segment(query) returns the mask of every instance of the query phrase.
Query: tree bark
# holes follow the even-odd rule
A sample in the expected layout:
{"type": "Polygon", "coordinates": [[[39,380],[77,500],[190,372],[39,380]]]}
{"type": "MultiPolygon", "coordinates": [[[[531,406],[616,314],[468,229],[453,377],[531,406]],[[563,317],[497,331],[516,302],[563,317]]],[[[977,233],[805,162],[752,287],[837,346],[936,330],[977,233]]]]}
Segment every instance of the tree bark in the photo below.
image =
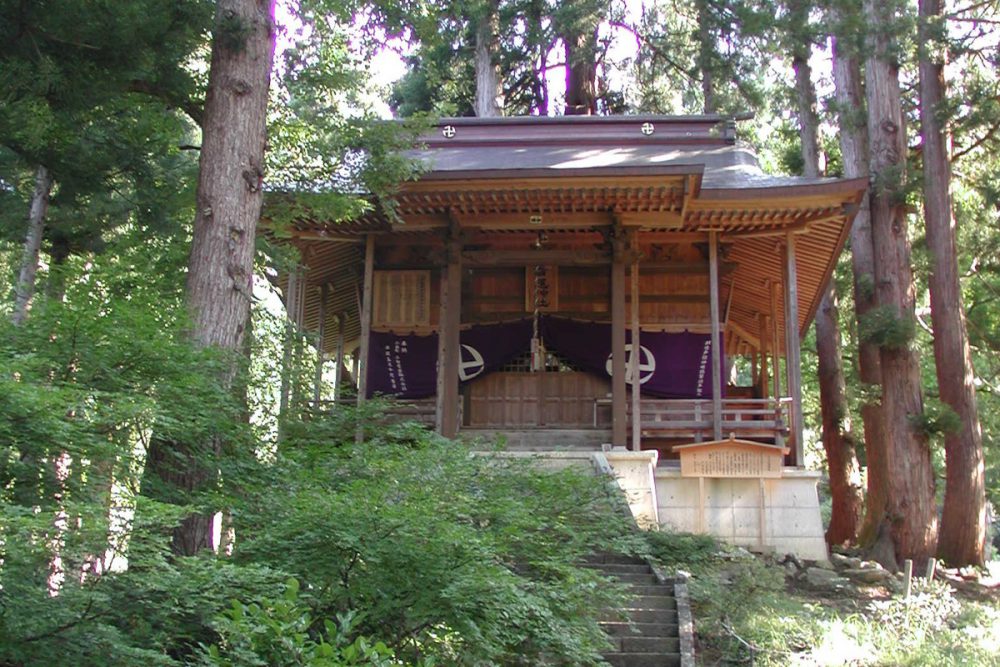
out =
{"type": "Polygon", "coordinates": [[[476,87],[474,109],[477,117],[496,117],[502,115],[502,100],[503,96],[498,59],[498,0],[487,0],[483,16],[479,19],[476,30],[475,65],[476,87]]]}
{"type": "Polygon", "coordinates": [[[914,328],[914,288],[903,193],[906,173],[906,136],[901,107],[898,66],[891,56],[890,34],[899,21],[893,9],[874,0],[864,0],[865,21],[872,29],[870,54],[866,60],[865,75],[871,176],[870,199],[875,275],[875,295],[879,317],[877,327],[884,335],[879,348],[883,382],[881,403],[885,419],[887,483],[886,515],[896,559],[913,559],[919,568],[934,554],[937,535],[937,518],[934,497],[935,486],[927,435],[917,424],[924,414],[918,362],[906,333],[914,328]]]}
{"type": "MultiPolygon", "coordinates": [[[[831,279],[815,318],[823,444],[826,453],[832,503],[832,514],[826,537],[828,544],[852,543],[856,538],[861,512],[861,490],[854,482],[858,468],[851,432],[841,354],[841,342],[839,332],[839,319],[835,289],[831,279]]],[[[799,40],[793,50],[793,66],[796,77],[796,92],[800,125],[801,147],[805,176],[815,178],[820,176],[819,159],[818,118],[809,62],[810,47],[799,40]]],[[[793,3],[793,12],[801,17],[800,22],[806,21],[799,3],[793,3]]]]}
{"type": "Polygon", "coordinates": [[[951,176],[943,123],[938,115],[945,97],[944,56],[936,30],[943,29],[942,0],[919,0],[920,42],[923,48],[919,64],[920,112],[923,151],[924,209],[926,236],[931,262],[928,280],[930,292],[934,355],[940,398],[958,416],[959,428],[945,432],[946,484],[937,555],[951,566],[984,565],[985,559],[986,513],[982,437],[973,378],[973,371],[958,273],[955,231],[949,187],[951,176]]]}
{"type": "Polygon", "coordinates": [[[713,62],[716,47],[714,43],[708,14],[709,8],[706,0],[698,0],[697,5],[698,35],[698,49],[697,62],[701,77],[703,97],[703,110],[705,114],[715,114],[719,108],[715,88],[714,67],[713,62]]]}
{"type": "MultiPolygon", "coordinates": [[[[833,71],[840,143],[845,178],[869,177],[868,143],[864,95],[859,57],[835,38],[833,42],[833,71]]],[[[863,424],[866,459],[866,473],[865,516],[858,538],[860,545],[869,546],[874,543],[885,514],[888,471],[885,462],[886,435],[884,417],[878,399],[873,398],[863,401],[860,411],[863,424]]],[[[855,318],[859,325],[875,307],[874,279],[874,261],[869,200],[866,196],[861,202],[850,233],[855,318]]],[[[882,374],[878,348],[873,342],[858,338],[858,367],[859,377],[867,393],[881,396],[882,374]]]]}
{"type": "MultiPolygon", "coordinates": [[[[186,290],[192,326],[190,335],[195,345],[220,348],[233,354],[233,361],[222,380],[231,388],[238,372],[251,301],[252,273],[256,226],[261,211],[268,90],[275,44],[274,12],[275,0],[221,0],[217,1],[208,89],[204,112],[195,219],[186,290]]],[[[206,489],[218,478],[214,459],[221,450],[221,443],[180,443],[157,440],[151,447],[147,465],[168,492],[198,492],[206,489]]],[[[213,545],[213,513],[203,512],[186,517],[173,533],[173,550],[180,555],[189,555],[213,545]]]]}
{"type": "Polygon", "coordinates": [[[841,358],[841,345],[835,287],[831,281],[816,313],[816,338],[822,422],[822,439],[827,458],[832,504],[832,512],[826,538],[829,545],[852,543],[856,540],[862,517],[862,491],[856,481],[859,472],[854,440],[851,432],[847,406],[845,382],[841,358]]]}
{"type": "Polygon", "coordinates": [[[35,184],[29,209],[28,226],[17,284],[15,288],[14,308],[11,321],[16,325],[23,324],[35,290],[39,256],[51,189],[53,182],[51,175],[46,167],[39,165],[36,170],[35,184]]]}
{"type": "Polygon", "coordinates": [[[568,34],[563,36],[565,48],[566,74],[565,115],[593,115],[597,113],[596,75],[597,69],[596,62],[597,38],[596,27],[591,30],[585,30],[576,34],[568,34]]]}

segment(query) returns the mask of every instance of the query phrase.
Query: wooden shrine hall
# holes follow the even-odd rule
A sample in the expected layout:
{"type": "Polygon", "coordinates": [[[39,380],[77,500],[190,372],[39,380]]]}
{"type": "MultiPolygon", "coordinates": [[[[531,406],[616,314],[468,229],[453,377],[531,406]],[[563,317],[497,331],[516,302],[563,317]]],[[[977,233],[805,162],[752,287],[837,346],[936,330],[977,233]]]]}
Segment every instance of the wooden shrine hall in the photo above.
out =
{"type": "Polygon", "coordinates": [[[297,219],[288,240],[301,250],[302,268],[281,281],[288,311],[303,328],[314,333],[326,358],[337,357],[338,377],[349,352],[356,360],[357,401],[386,394],[449,438],[461,433],[520,432],[584,434],[599,451],[603,442],[633,450],[658,450],[660,461],[677,457],[673,447],[728,438],[787,447],[786,466],[803,466],[800,342],[821,300],[867,183],[862,180],[769,176],[762,172],[751,150],[737,142],[735,121],[720,116],[458,118],[441,120],[411,154],[424,168],[419,178],[399,185],[393,215],[377,209],[352,222],[297,219]]]}

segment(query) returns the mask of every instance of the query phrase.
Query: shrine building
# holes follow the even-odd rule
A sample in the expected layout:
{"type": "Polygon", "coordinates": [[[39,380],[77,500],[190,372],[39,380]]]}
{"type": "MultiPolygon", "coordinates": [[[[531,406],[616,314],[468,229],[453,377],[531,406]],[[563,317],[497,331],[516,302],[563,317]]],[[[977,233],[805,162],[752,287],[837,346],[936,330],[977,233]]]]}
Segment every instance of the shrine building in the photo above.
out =
{"type": "Polygon", "coordinates": [[[861,179],[772,176],[763,173],[752,151],[738,142],[735,121],[719,116],[442,118],[412,154],[424,168],[418,179],[399,185],[393,214],[377,209],[352,222],[296,219],[289,240],[301,251],[302,267],[281,280],[287,310],[298,325],[314,334],[322,352],[336,364],[340,402],[348,363],[357,402],[384,395],[400,401],[395,410],[421,420],[444,436],[483,442],[504,438],[511,449],[555,461],[592,460],[617,473],[639,520],[718,535],[737,543],[825,558],[815,489],[818,473],[804,469],[800,345],[829,281],[867,184],[861,179]]]}

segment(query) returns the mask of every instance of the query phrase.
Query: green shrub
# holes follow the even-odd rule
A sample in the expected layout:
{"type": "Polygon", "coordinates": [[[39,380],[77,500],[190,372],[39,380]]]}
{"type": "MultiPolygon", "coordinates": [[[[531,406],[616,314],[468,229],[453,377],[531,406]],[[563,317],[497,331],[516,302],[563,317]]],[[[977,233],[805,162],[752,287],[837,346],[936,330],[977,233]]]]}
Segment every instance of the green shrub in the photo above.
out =
{"type": "Polygon", "coordinates": [[[630,538],[632,528],[612,507],[604,482],[587,471],[544,472],[524,461],[471,453],[464,445],[444,440],[409,425],[373,429],[374,437],[363,445],[353,444],[353,432],[316,443],[301,435],[281,452],[274,464],[258,469],[259,478],[244,485],[252,490],[234,510],[239,540],[233,557],[237,563],[267,563],[299,579],[315,618],[329,618],[358,609],[357,629],[362,635],[380,637],[406,661],[427,655],[452,664],[537,664],[545,659],[587,665],[595,662],[606,641],[596,622],[599,612],[619,601],[619,589],[579,563],[594,550],[613,550],[630,538]]]}
{"type": "MultiPolygon", "coordinates": [[[[309,608],[299,599],[299,585],[296,579],[288,579],[282,597],[249,604],[234,600],[230,608],[216,619],[215,626],[220,636],[219,643],[202,648],[199,658],[204,667],[241,667],[283,665],[301,665],[309,667],[349,667],[353,666],[386,667],[403,664],[394,658],[393,651],[381,642],[373,642],[354,633],[355,615],[351,613],[339,614],[336,623],[328,619],[319,624],[312,618],[309,608]]],[[[410,663],[416,667],[433,667],[432,660],[410,663]]]]}

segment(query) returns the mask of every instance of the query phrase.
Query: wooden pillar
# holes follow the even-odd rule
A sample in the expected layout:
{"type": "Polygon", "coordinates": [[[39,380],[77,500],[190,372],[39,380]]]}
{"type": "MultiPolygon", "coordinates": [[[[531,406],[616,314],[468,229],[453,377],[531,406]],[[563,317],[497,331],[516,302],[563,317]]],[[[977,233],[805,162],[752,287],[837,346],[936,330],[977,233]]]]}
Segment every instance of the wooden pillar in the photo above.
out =
{"type": "Polygon", "coordinates": [[[639,303],[640,296],[639,281],[639,265],[637,233],[634,237],[633,255],[631,265],[631,364],[632,418],[632,426],[631,449],[635,451],[641,450],[641,377],[640,368],[642,356],[641,351],[639,303]]]}
{"type": "Polygon", "coordinates": [[[338,334],[336,350],[336,364],[334,380],[334,397],[335,405],[341,400],[344,364],[345,362],[345,331],[346,313],[341,313],[337,315],[338,327],[338,334]]]}
{"type": "Polygon", "coordinates": [[[327,305],[329,294],[329,284],[322,284],[320,291],[320,298],[318,320],[317,340],[316,345],[317,357],[314,381],[314,397],[313,395],[314,408],[317,408],[321,397],[322,377],[325,358],[324,345],[326,329],[327,305]]]}
{"type": "Polygon", "coordinates": [[[370,349],[370,341],[373,299],[373,282],[375,239],[374,235],[370,234],[366,236],[365,249],[365,259],[362,288],[362,299],[360,316],[361,334],[356,368],[358,392],[357,397],[357,404],[360,408],[366,399],[367,389],[367,368],[370,349]]]}
{"type": "Polygon", "coordinates": [[[286,288],[284,303],[286,313],[282,351],[282,359],[279,395],[279,423],[278,440],[282,439],[282,423],[287,417],[290,391],[293,337],[295,333],[295,319],[298,312],[297,303],[297,294],[299,282],[298,268],[293,268],[289,273],[286,288]]]}
{"type": "Polygon", "coordinates": [[[797,276],[795,238],[791,232],[786,233],[784,277],[785,288],[784,292],[785,300],[786,363],[788,392],[792,400],[792,413],[795,466],[804,466],[803,438],[803,423],[801,385],[801,357],[799,331],[797,276]]]}
{"type": "Polygon", "coordinates": [[[625,447],[627,438],[626,371],[625,333],[626,329],[625,304],[625,271],[623,239],[618,238],[615,242],[613,259],[611,266],[611,304],[612,326],[612,444],[616,447],[625,447]]]}
{"type": "Polygon", "coordinates": [[[770,282],[771,302],[771,331],[772,341],[771,348],[773,364],[772,374],[773,374],[774,397],[779,400],[782,396],[781,392],[780,369],[780,350],[778,330],[778,294],[781,288],[780,283],[770,282]]]}
{"type": "Polygon", "coordinates": [[[722,399],[721,394],[722,358],[720,346],[720,313],[719,290],[718,249],[718,233],[710,230],[709,235],[710,310],[711,320],[711,357],[713,420],[713,439],[722,440],[722,399]]]}
{"type": "Polygon", "coordinates": [[[436,424],[438,433],[445,437],[454,438],[458,431],[458,417],[460,345],[461,301],[462,288],[461,249],[460,240],[453,238],[447,242],[447,265],[443,273],[441,283],[441,300],[439,322],[439,331],[436,424]]]}
{"type": "Polygon", "coordinates": [[[768,316],[762,315],[758,315],[758,322],[760,346],[759,355],[760,361],[759,376],[762,398],[768,398],[770,395],[770,383],[768,361],[769,348],[768,343],[769,326],[770,325],[768,316]]]}

